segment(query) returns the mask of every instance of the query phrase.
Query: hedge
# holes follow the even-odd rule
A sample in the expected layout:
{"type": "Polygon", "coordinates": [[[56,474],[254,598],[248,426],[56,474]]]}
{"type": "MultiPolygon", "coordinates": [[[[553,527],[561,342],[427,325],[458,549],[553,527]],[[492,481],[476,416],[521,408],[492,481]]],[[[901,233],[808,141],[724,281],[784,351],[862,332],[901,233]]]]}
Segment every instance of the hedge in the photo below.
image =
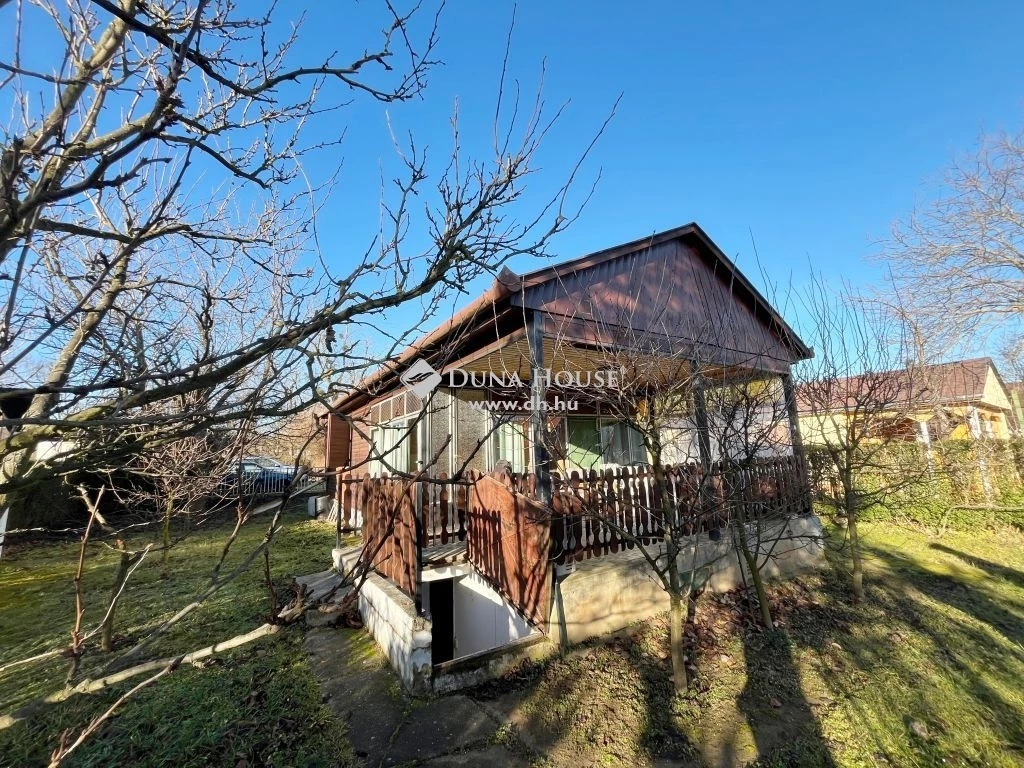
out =
{"type": "MultiPolygon", "coordinates": [[[[855,486],[874,502],[860,514],[862,519],[907,519],[925,525],[968,529],[1006,524],[1024,527],[1024,512],[1016,510],[1024,504],[1024,438],[1008,441],[990,440],[933,442],[929,453],[921,443],[891,443],[872,456],[871,468],[855,472],[855,486]]],[[[807,450],[812,484],[820,501],[835,509],[841,501],[837,479],[837,470],[825,448],[810,446],[807,450]]]]}

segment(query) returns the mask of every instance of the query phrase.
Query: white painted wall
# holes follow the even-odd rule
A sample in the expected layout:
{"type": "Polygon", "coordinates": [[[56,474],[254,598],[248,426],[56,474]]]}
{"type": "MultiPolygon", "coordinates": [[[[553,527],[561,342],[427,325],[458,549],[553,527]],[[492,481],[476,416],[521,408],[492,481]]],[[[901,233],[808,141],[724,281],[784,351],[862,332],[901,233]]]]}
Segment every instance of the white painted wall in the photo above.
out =
{"type": "Polygon", "coordinates": [[[455,659],[492,649],[531,635],[532,628],[527,621],[477,574],[473,574],[455,580],[453,592],[454,596],[455,659]]]}

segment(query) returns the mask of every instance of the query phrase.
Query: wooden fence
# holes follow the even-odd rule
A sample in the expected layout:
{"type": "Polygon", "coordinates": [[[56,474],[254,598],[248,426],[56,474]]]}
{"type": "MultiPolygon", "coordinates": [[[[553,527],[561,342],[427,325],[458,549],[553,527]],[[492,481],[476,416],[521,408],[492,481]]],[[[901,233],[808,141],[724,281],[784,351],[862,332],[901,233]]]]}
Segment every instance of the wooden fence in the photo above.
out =
{"type": "Polygon", "coordinates": [[[362,561],[388,578],[410,596],[415,596],[419,579],[420,551],[416,539],[416,506],[415,497],[419,486],[413,482],[383,478],[371,478],[366,476],[349,489],[354,493],[363,517],[362,561]]]}
{"type": "Polygon", "coordinates": [[[551,543],[551,514],[545,507],[524,495],[515,492],[495,477],[476,475],[472,487],[468,520],[468,559],[482,576],[537,626],[546,629],[549,616],[551,581],[549,574],[551,543]]]}
{"type": "MultiPolygon", "coordinates": [[[[732,515],[742,513],[749,519],[766,515],[802,514],[810,511],[809,487],[803,461],[794,455],[759,459],[741,468],[716,462],[707,472],[698,463],[666,467],[664,475],[667,505],[658,500],[653,470],[649,467],[622,467],[584,473],[572,472],[568,479],[554,477],[552,499],[552,557],[557,562],[573,562],[633,548],[637,543],[650,544],[663,537],[666,521],[679,526],[688,535],[727,527],[732,515]]],[[[511,487],[525,496],[535,497],[535,484],[529,476],[514,476],[508,479],[511,487]]]]}

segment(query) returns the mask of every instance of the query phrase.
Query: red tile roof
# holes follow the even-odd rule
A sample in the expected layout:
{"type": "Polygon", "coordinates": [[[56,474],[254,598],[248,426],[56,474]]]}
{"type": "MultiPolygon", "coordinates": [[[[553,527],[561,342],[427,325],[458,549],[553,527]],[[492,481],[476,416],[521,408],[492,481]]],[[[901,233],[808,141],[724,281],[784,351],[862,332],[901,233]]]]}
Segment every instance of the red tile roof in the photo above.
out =
{"type": "MultiPolygon", "coordinates": [[[[930,365],[915,369],[903,369],[843,378],[828,387],[826,396],[833,400],[827,407],[833,411],[856,405],[859,394],[869,394],[873,397],[883,397],[891,404],[905,404],[917,401],[929,404],[969,403],[983,399],[989,369],[996,370],[992,361],[988,356],[970,359],[930,365]]],[[[804,386],[796,390],[798,411],[807,412],[821,407],[814,390],[804,386]]]]}

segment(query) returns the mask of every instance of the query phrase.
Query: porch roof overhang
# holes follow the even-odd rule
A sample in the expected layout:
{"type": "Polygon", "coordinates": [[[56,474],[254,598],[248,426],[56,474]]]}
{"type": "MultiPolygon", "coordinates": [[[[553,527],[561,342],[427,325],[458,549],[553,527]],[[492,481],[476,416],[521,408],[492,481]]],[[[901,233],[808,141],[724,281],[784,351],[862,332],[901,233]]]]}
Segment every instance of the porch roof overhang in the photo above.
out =
{"type": "Polygon", "coordinates": [[[701,344],[683,336],[661,331],[661,341],[676,357],[689,344],[691,354],[726,367],[750,367],[773,373],[785,373],[793,362],[812,357],[813,352],[696,223],[692,223],[519,276],[504,268],[487,291],[470,304],[372,373],[335,401],[334,409],[349,414],[400,386],[399,375],[416,358],[424,359],[440,371],[492,355],[509,346],[524,343],[527,316],[536,315],[545,337],[554,337],[580,349],[608,349],[609,345],[622,342],[625,336],[607,322],[595,324],[594,318],[551,311],[550,299],[556,295],[565,300],[567,285],[585,283],[582,273],[612,264],[616,260],[680,239],[693,247],[710,266],[716,279],[728,281],[729,297],[741,302],[778,343],[774,350],[751,346],[759,351],[743,350],[741,344],[701,344]]]}

